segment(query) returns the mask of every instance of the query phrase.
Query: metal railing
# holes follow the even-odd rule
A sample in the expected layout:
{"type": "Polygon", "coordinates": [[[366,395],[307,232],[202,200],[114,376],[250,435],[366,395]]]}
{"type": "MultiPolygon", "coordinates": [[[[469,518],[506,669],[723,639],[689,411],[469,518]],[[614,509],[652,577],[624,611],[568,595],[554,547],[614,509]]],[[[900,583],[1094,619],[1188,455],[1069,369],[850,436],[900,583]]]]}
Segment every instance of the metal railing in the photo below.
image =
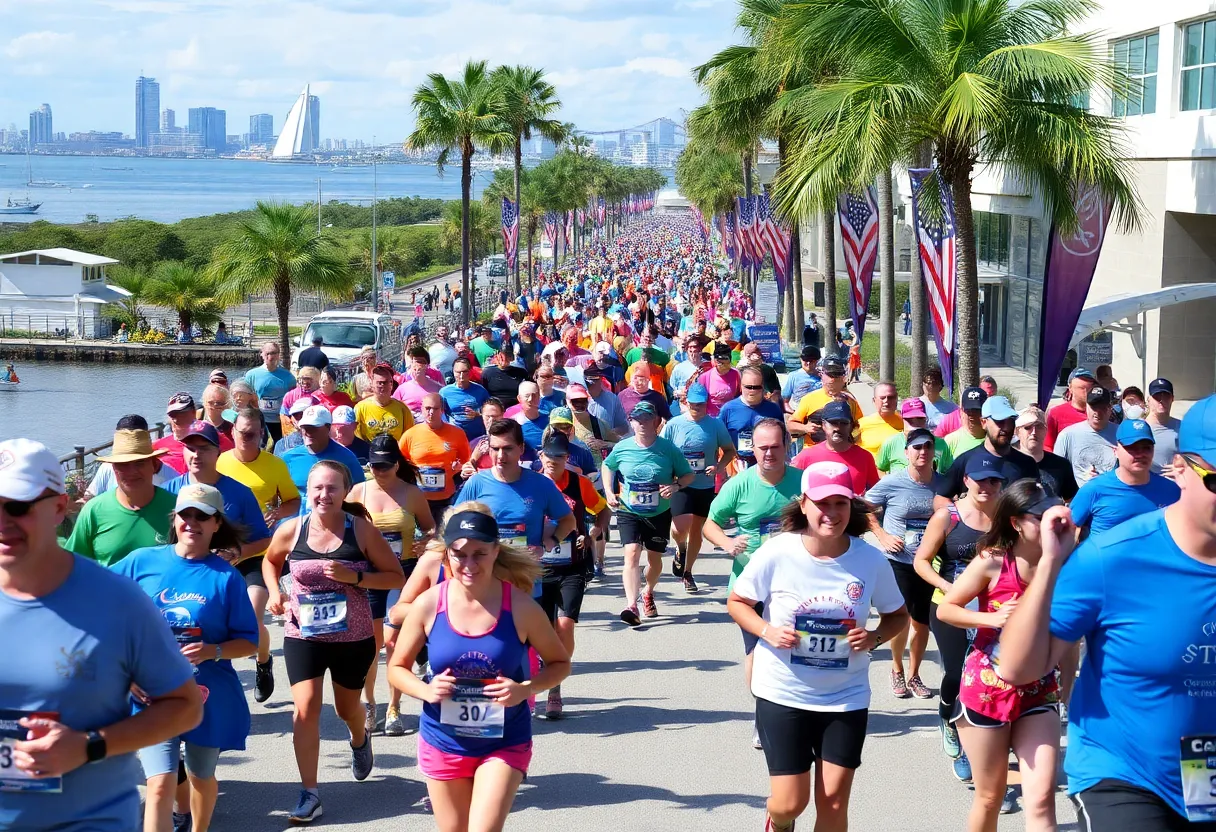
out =
{"type": "Polygon", "coordinates": [[[112,322],[108,319],[97,319],[83,315],[33,315],[8,312],[0,312],[0,338],[19,339],[30,341],[46,341],[55,340],[64,341],[76,339],[91,340],[106,339],[112,336],[112,322]]]}
{"type": "MultiPolygon", "coordinates": [[[[63,468],[69,495],[75,500],[82,497],[88,485],[92,480],[100,463],[97,457],[111,448],[113,444],[112,440],[93,447],[87,447],[83,445],[75,445],[73,452],[60,457],[59,462],[63,468]]],[[[154,442],[162,438],[169,426],[163,422],[157,422],[148,429],[154,442]]]]}

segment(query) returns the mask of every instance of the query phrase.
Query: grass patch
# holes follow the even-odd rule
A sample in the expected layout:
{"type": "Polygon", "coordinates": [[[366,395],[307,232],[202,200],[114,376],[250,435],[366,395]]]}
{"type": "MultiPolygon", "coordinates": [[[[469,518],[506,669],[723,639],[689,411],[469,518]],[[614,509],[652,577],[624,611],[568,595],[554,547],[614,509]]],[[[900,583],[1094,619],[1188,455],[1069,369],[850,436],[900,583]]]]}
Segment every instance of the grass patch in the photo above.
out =
{"type": "Polygon", "coordinates": [[[404,288],[425,281],[438,275],[460,270],[461,264],[458,262],[454,264],[434,264],[419,272],[409,275],[403,282],[399,283],[398,288],[404,288]]]}
{"type": "MultiPolygon", "coordinates": [[[[256,335],[274,337],[278,337],[280,330],[277,325],[255,325],[254,330],[256,335]]],[[[302,332],[303,328],[299,326],[288,326],[289,337],[299,336],[302,332]]]]}
{"type": "MultiPolygon", "coordinates": [[[[901,398],[909,396],[911,388],[911,372],[912,350],[910,346],[896,339],[896,369],[894,382],[901,398]]],[[[863,338],[861,350],[862,367],[863,371],[877,382],[888,380],[879,378],[879,361],[880,357],[879,332],[872,332],[869,341],[863,338]]]]}

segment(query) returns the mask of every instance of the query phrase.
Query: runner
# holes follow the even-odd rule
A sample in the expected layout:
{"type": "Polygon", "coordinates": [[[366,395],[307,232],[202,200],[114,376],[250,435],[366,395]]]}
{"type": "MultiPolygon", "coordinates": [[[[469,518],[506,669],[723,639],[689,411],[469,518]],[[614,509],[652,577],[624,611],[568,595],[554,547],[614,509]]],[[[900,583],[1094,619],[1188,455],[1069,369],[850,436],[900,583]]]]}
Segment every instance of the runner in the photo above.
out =
{"type": "Polygon", "coordinates": [[[1104,388],[1092,387],[1085,401],[1085,419],[1063,429],[1055,440],[1054,451],[1069,461],[1078,485],[1083,485],[1093,478],[1114,468],[1117,426],[1111,422],[1112,394],[1104,388]]]}
{"type": "MultiPolygon", "coordinates": [[[[630,431],[627,414],[619,398],[606,382],[605,372],[597,366],[589,366],[584,371],[587,392],[590,399],[587,412],[606,423],[620,438],[628,435],[630,431]]],[[[572,384],[567,389],[567,398],[570,402],[571,391],[578,385],[572,384]]],[[[571,406],[575,407],[575,403],[571,401],[571,406]]]]}
{"type": "Polygon", "coordinates": [[[817,462],[803,473],[800,499],[782,509],[781,533],[761,547],[737,579],[728,601],[728,612],[745,631],[760,639],[750,685],[757,700],[757,724],[771,779],[765,830],[791,830],[814,794],[816,827],[846,830],[850,795],[865,738],[870,698],[868,677],[869,653],[906,627],[908,616],[891,572],[882,554],[859,538],[868,528],[866,505],[855,498],[850,471],[840,463],[817,462]],[[869,631],[865,626],[872,607],[880,614],[877,628],[869,631]]]}
{"type": "Polygon", "coordinates": [[[478,412],[490,396],[483,386],[472,381],[470,376],[471,362],[466,358],[454,358],[451,370],[454,381],[439,391],[444,403],[445,414],[453,424],[462,429],[469,441],[475,440],[485,434],[485,427],[478,412]]]}
{"type": "Polygon", "coordinates": [[[956,461],[965,452],[983,443],[986,434],[983,422],[983,407],[989,397],[981,387],[968,387],[962,391],[960,410],[956,411],[958,415],[957,421],[948,417],[943,419],[935,430],[935,434],[944,438],[951,453],[956,461]],[[952,421],[960,422],[958,427],[946,430],[952,421]]]}
{"type": "Polygon", "coordinates": [[[1145,420],[1128,419],[1117,427],[1115,452],[1117,467],[1092,479],[1078,490],[1071,504],[1072,519],[1083,538],[1104,532],[1138,516],[1151,513],[1177,502],[1180,497],[1180,489],[1173,481],[1151,471],[1155,456],[1154,431],[1145,420]]]}
{"type": "Polygon", "coordinates": [[[436,328],[435,334],[436,340],[427,350],[433,366],[440,372],[445,380],[453,378],[454,374],[453,363],[457,356],[454,344],[450,336],[449,327],[445,324],[439,324],[436,328]]]}
{"type": "Polygon", "coordinates": [[[331,413],[330,437],[333,441],[351,451],[361,465],[367,465],[370,444],[356,435],[358,430],[357,417],[353,408],[348,406],[334,407],[331,413]]]}
{"type": "Polygon", "coordinates": [[[1043,447],[1048,451],[1055,451],[1054,445],[1059,434],[1069,426],[1086,420],[1086,404],[1089,393],[1096,384],[1096,379],[1091,371],[1083,367],[1079,367],[1071,371],[1067,379],[1067,389],[1062,403],[1050,409],[1047,414],[1047,432],[1043,447]]]}
{"type": "Polygon", "coordinates": [[[890,382],[879,382],[874,386],[873,401],[876,409],[875,413],[864,416],[858,421],[858,432],[857,445],[877,458],[884,443],[888,439],[898,435],[905,429],[901,413],[898,392],[894,384],[890,382]]]}
{"type": "MultiPolygon", "coordinates": [[[[97,466],[95,473],[84,493],[82,503],[91,499],[114,489],[117,485],[112,465],[101,461],[97,466]]],[[[115,430],[139,430],[147,432],[148,424],[145,418],[137,414],[129,414],[120,418],[115,426],[115,430]]],[[[158,456],[155,460],[155,472],[153,476],[153,484],[159,486],[177,477],[178,473],[173,469],[162,464],[158,456]]]]}
{"type": "Polygon", "coordinates": [[[171,397],[166,407],[166,415],[170,424],[171,432],[153,443],[154,449],[166,451],[160,462],[180,474],[185,473],[185,465],[182,454],[183,448],[182,439],[192,423],[195,421],[197,409],[193,398],[189,393],[179,392],[171,397]]]}
{"type": "Polygon", "coordinates": [[[803,347],[800,354],[800,367],[789,373],[781,390],[785,412],[790,415],[795,412],[803,396],[817,389],[821,386],[819,375],[816,371],[816,365],[822,355],[818,346],[808,344],[803,347]]]}
{"type": "Polygon", "coordinates": [[[633,435],[618,442],[602,465],[602,481],[608,505],[617,512],[617,524],[624,550],[623,579],[626,607],[620,614],[621,620],[634,628],[641,624],[638,608],[639,601],[647,618],[659,615],[653,593],[662,572],[662,558],[668,546],[672,521],[669,499],[676,493],[693,482],[695,476],[688,462],[672,442],[659,436],[657,431],[659,418],[653,405],[647,401],[639,401],[629,414],[633,435]],[[648,564],[645,573],[645,592],[640,592],[639,566],[643,547],[647,550],[648,564]],[[617,482],[618,471],[623,482],[617,482]]]}
{"type": "Polygon", "coordinates": [[[534,382],[526,381],[519,385],[518,403],[520,408],[509,417],[521,424],[526,444],[534,450],[539,450],[542,443],[542,436],[549,422],[549,415],[540,409],[540,388],[534,382]]]}
{"type": "Polygon", "coordinates": [[[570,659],[543,611],[528,595],[531,584],[539,577],[540,567],[531,555],[508,543],[512,531],[500,528],[488,505],[461,501],[446,522],[442,547],[443,567],[451,577],[426,592],[411,605],[387,674],[390,684],[423,703],[418,746],[419,767],[425,775],[432,808],[440,830],[502,829],[532,756],[532,732],[527,700],[531,694],[557,685],[570,673],[570,659]],[[418,679],[410,668],[425,645],[433,667],[443,669],[428,682],[418,679]],[[545,662],[543,670],[528,680],[527,648],[530,643],[545,662]]]}
{"type": "Polygon", "coordinates": [[[671,419],[672,415],[665,395],[653,389],[651,373],[648,363],[643,362],[629,368],[631,375],[628,387],[623,390],[619,396],[620,405],[631,415],[637,405],[642,402],[648,403],[655,411],[660,420],[665,421],[671,419]]]}
{"type": "Polygon", "coordinates": [[[409,377],[402,381],[393,394],[393,398],[405,404],[416,423],[421,421],[422,402],[425,396],[431,393],[438,393],[444,385],[441,377],[437,380],[431,376],[430,357],[426,350],[419,346],[411,349],[408,355],[409,363],[409,377]]]}
{"type": "Polygon", "coordinates": [[[316,404],[320,400],[314,395],[320,391],[320,370],[310,366],[301,366],[297,373],[296,386],[285,394],[279,412],[279,421],[285,437],[294,432],[296,427],[290,418],[296,402],[302,399],[310,401],[316,404]]]}
{"type": "Polygon", "coordinates": [[[845,464],[852,474],[855,493],[861,494],[878,483],[879,479],[874,457],[856,445],[853,438],[856,424],[849,406],[839,401],[831,401],[822,410],[822,421],[825,433],[825,441],[802,450],[790,463],[799,469],[805,469],[815,462],[831,461],[845,464]]]}
{"type": "MultiPolygon", "coordinates": [[[[756,465],[756,457],[753,450],[753,428],[756,423],[765,418],[784,419],[784,412],[780,405],[765,399],[763,375],[754,365],[740,370],[741,388],[742,392],[739,398],[729,401],[720,409],[718,417],[725,427],[738,454],[738,464],[740,468],[756,465]]],[[[719,482],[725,479],[724,469],[719,469],[719,482]]]]}
{"type": "Polygon", "coordinates": [[[251,385],[258,398],[258,402],[272,439],[277,442],[282,436],[279,414],[283,399],[296,385],[296,380],[290,371],[280,366],[281,354],[279,345],[272,341],[263,345],[260,352],[263,360],[263,364],[248,371],[244,377],[244,381],[251,385]]]}
{"type": "Polygon", "coordinates": [[[204,390],[202,398],[202,405],[195,417],[214,426],[219,433],[222,453],[231,450],[234,445],[232,434],[232,423],[225,419],[224,414],[231,409],[232,403],[227,386],[210,382],[204,390]]]}
{"type": "Polygon", "coordinates": [[[1158,378],[1149,383],[1148,415],[1146,420],[1154,432],[1155,448],[1152,473],[1165,474],[1171,469],[1176,452],[1180,420],[1171,416],[1174,399],[1174,390],[1172,382],[1165,378],[1158,378]]]}
{"type": "Polygon", "coordinates": [[[847,390],[844,364],[835,356],[827,356],[819,361],[820,378],[821,384],[820,388],[804,395],[797,407],[786,421],[791,434],[801,436],[808,432],[806,422],[810,415],[821,410],[830,403],[838,400],[839,396],[845,395],[854,423],[859,422],[863,415],[860,406],[847,390]]]}
{"type": "Polygon", "coordinates": [[[941,396],[944,386],[944,380],[940,366],[930,365],[924,372],[922,380],[922,394],[919,398],[925,408],[928,427],[933,430],[937,428],[943,419],[959,409],[958,405],[941,396]]]}
{"type": "Polygon", "coordinates": [[[443,398],[437,393],[428,393],[421,401],[421,422],[405,432],[398,443],[403,459],[418,469],[417,485],[427,499],[432,517],[440,517],[449,505],[456,490],[456,479],[471,456],[468,438],[460,428],[443,422],[443,398]]]}
{"type": "Polygon", "coordinates": [[[741,379],[738,371],[731,366],[732,352],[727,344],[715,343],[712,347],[712,367],[702,373],[694,379],[705,386],[709,393],[708,414],[717,417],[723,406],[740,395],[741,389],[741,379]]]}
{"type": "MultiPolygon", "coordinates": [[[[306,494],[307,481],[315,464],[323,460],[335,461],[346,467],[353,483],[363,482],[365,478],[362,467],[353,453],[330,438],[331,414],[323,406],[315,405],[308,408],[300,419],[300,432],[303,436],[303,444],[285,452],[282,457],[297,488],[302,494],[306,494]]],[[[305,513],[313,507],[305,504],[305,513]]]]}
{"type": "Polygon", "coordinates": [[[311,822],[322,815],[317,776],[320,747],[320,720],[325,672],[330,672],[335,711],[349,729],[353,777],[361,782],[372,772],[373,758],[370,733],[365,730],[366,713],[360,705],[360,694],[376,650],[367,589],[399,589],[404,583],[400,564],[389,546],[367,519],[348,513],[344,501],[352,486],[349,469],[337,462],[325,458],[313,466],[306,480],[306,495],[312,510],[306,517],[289,519],[278,527],[264,561],[263,573],[270,595],[268,610],[275,615],[287,615],[283,651],[294,704],[293,739],[302,785],[300,800],[287,819],[294,824],[311,822]],[[279,585],[285,566],[291,574],[290,599],[283,599],[279,585]]]}
{"type": "Polygon", "coordinates": [[[399,401],[392,398],[396,383],[392,368],[387,364],[377,364],[372,371],[372,396],[363,399],[354,407],[358,426],[356,434],[359,438],[369,442],[378,435],[389,434],[396,440],[400,439],[405,430],[414,425],[414,420],[409,410],[399,401]]]}
{"type": "MultiPolygon", "coordinates": [[[[1015,431],[1015,423],[1018,415],[1004,396],[994,396],[986,399],[981,409],[983,438],[977,446],[958,454],[938,485],[938,509],[948,504],[950,498],[963,493],[966,489],[964,478],[971,460],[976,457],[988,457],[1003,473],[1005,482],[1012,482],[1024,478],[1038,480],[1039,474],[1038,466],[1032,458],[1012,447],[1015,431]]],[[[968,420],[972,412],[966,411],[968,420]]]]}
{"type": "Polygon", "coordinates": [[[361,349],[359,356],[361,370],[353,378],[351,384],[356,403],[372,396],[374,382],[373,371],[378,362],[375,346],[367,345],[361,349]]]}
{"type": "MultiPolygon", "coordinates": [[[[908,459],[905,453],[907,438],[914,430],[929,428],[924,404],[920,398],[904,398],[900,406],[900,414],[904,424],[904,431],[891,436],[884,441],[876,457],[876,466],[880,474],[888,474],[906,469],[908,459]]],[[[934,466],[937,471],[943,473],[949,469],[953,462],[953,457],[944,439],[934,436],[934,466]]]]}
{"type": "Polygon", "coordinates": [[[482,363],[483,368],[481,382],[489,395],[503,402],[518,402],[520,385],[530,377],[526,369],[512,364],[514,356],[509,344],[493,354],[493,363],[489,365],[482,363]]]}
{"type": "Polygon", "coordinates": [[[210,484],[187,484],[177,494],[168,545],[138,549],[114,567],[115,571],[133,580],[155,603],[182,654],[194,667],[194,679],[205,694],[202,724],[190,731],[140,750],[139,757],[147,783],[144,829],[150,832],[169,829],[189,820],[194,831],[208,831],[218,798],[219,784],[214,773],[222,750],[243,751],[252,722],[240,680],[230,661],[257,654],[257,621],[240,574],[226,561],[224,553],[241,549],[245,545],[239,527],[225,515],[225,496],[210,484]],[[174,815],[173,807],[182,747],[190,786],[189,818],[174,815]]]}
{"type": "MultiPolygon", "coordinates": [[[[689,486],[676,492],[671,499],[673,533],[678,552],[672,562],[672,575],[682,578],[686,592],[695,593],[698,588],[692,572],[701,549],[703,529],[715,496],[716,476],[720,470],[726,470],[737,454],[729,432],[720,419],[708,415],[708,390],[698,382],[687,389],[686,413],[675,417],[664,426],[660,436],[670,441],[684,456],[695,475],[689,486]]],[[[754,424],[748,430],[754,460],[758,458],[755,451],[754,424]]]]}
{"type": "Polygon", "coordinates": [[[1064,458],[1045,450],[1043,445],[1046,434],[1046,417],[1042,410],[1032,404],[1020,413],[1015,423],[1018,440],[1018,449],[1035,460],[1039,470],[1039,481],[1054,495],[1066,501],[1071,501],[1077,492],[1077,484],[1073,475],[1071,465],[1064,458]]]}
{"type": "Polygon", "coordinates": [[[333,412],[336,408],[345,406],[353,409],[355,403],[345,391],[338,389],[338,379],[336,371],[333,367],[328,366],[320,371],[320,386],[318,391],[314,392],[313,397],[317,402],[333,412]]]}
{"type": "Polygon", "coordinates": [[[290,406],[288,416],[295,428],[273,444],[273,453],[281,458],[288,450],[302,446],[304,439],[304,434],[299,428],[299,421],[310,407],[316,405],[316,400],[310,396],[297,398],[290,406]]]}
{"type": "Polygon", "coordinates": [[[542,434],[541,446],[553,435],[560,434],[567,438],[568,448],[567,469],[586,477],[594,487],[600,482],[599,466],[603,459],[575,437],[573,418],[571,408],[561,407],[550,412],[549,425],[542,434]]]}

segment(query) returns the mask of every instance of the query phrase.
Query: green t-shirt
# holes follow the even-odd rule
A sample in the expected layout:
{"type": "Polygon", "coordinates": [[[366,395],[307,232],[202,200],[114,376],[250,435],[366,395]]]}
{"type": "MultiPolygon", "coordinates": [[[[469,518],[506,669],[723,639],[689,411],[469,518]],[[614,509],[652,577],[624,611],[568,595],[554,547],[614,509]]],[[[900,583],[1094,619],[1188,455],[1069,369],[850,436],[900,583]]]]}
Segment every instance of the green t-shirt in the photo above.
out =
{"type": "Polygon", "coordinates": [[[966,427],[960,427],[946,436],[945,441],[953,457],[957,458],[964,453],[969,450],[980,445],[984,442],[985,436],[975,437],[970,434],[966,427]]]}
{"type": "Polygon", "coordinates": [[[487,343],[482,337],[478,337],[468,343],[473,352],[480,366],[484,368],[490,366],[490,358],[500,350],[493,344],[487,343]]]}
{"type": "Polygon", "coordinates": [[[671,358],[667,353],[660,349],[652,346],[648,348],[636,347],[628,351],[625,358],[626,367],[630,367],[637,362],[644,360],[662,369],[667,367],[670,362],[671,358]]]}
{"type": "MultiPolygon", "coordinates": [[[[906,444],[906,434],[900,433],[888,438],[882,445],[876,458],[877,467],[880,472],[888,474],[907,469],[906,444]]],[[[954,457],[944,438],[935,437],[935,469],[940,473],[945,473],[953,462],[954,457]]]]}
{"type": "Polygon", "coordinates": [[[112,489],[85,504],[64,548],[109,567],[120,561],[136,549],[167,544],[172,515],[176,502],[176,496],[158,486],[151,502],[139,511],[129,510],[118,501],[117,489],[112,489]]]}
{"type": "Polygon", "coordinates": [[[740,534],[748,537],[746,552],[735,557],[728,586],[728,593],[736,579],[760,545],[779,531],[780,515],[783,508],[800,494],[802,471],[788,464],[783,478],[776,487],[763,480],[758,467],[753,467],[727,480],[711,505],[708,517],[721,527],[727,526],[732,519],[736,520],[740,534]]]}
{"type": "Polygon", "coordinates": [[[635,437],[630,436],[615,445],[603,464],[611,471],[619,473],[617,480],[620,496],[620,511],[647,517],[658,515],[670,509],[670,500],[661,497],[658,490],[661,485],[669,485],[682,476],[692,473],[691,466],[681,451],[669,440],[657,435],[654,444],[644,448],[638,444],[635,437]]]}

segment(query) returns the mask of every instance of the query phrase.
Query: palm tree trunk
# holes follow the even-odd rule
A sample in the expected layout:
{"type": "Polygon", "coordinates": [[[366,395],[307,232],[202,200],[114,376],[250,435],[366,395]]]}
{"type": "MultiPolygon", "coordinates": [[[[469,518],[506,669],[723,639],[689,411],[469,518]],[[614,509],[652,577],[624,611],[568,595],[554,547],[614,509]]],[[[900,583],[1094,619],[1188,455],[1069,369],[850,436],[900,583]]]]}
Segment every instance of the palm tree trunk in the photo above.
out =
{"type": "Polygon", "coordinates": [[[291,300],[290,276],[282,275],[275,279],[273,287],[274,300],[279,328],[279,343],[285,366],[291,367],[291,348],[288,323],[291,300]]]}
{"type": "MultiPolygon", "coordinates": [[[[517,223],[521,221],[522,215],[520,178],[521,178],[522,159],[521,136],[517,134],[514,147],[514,195],[517,223]]],[[[516,295],[520,294],[521,288],[519,255],[517,243],[513,267],[514,284],[516,295]]]]}
{"type": "MultiPolygon", "coordinates": [[[[928,365],[927,355],[928,317],[927,302],[924,288],[923,275],[916,239],[915,227],[913,227],[913,236],[910,248],[910,265],[909,298],[911,310],[911,330],[912,346],[910,395],[918,396],[923,394],[923,377],[928,365]]],[[[927,146],[923,144],[913,151],[912,167],[922,168],[928,165],[929,155],[927,146]]]]}
{"type": "Polygon", "coordinates": [[[791,237],[792,260],[791,279],[791,303],[794,313],[794,325],[792,339],[795,344],[801,344],[801,334],[805,325],[805,315],[799,222],[792,222],[791,237]]]}
{"type": "Polygon", "coordinates": [[[471,143],[466,143],[462,150],[462,213],[461,236],[462,286],[462,322],[467,327],[473,315],[473,291],[471,269],[470,203],[472,182],[471,159],[473,151],[471,143]]]}
{"type": "Polygon", "coordinates": [[[878,183],[880,295],[880,351],[879,372],[880,380],[893,382],[895,378],[896,352],[895,323],[895,275],[893,222],[894,217],[893,192],[890,169],[879,174],[878,183]]]}
{"type": "Polygon", "coordinates": [[[972,163],[956,165],[949,182],[954,202],[957,262],[956,273],[957,282],[955,323],[956,335],[955,360],[955,381],[958,389],[978,385],[980,370],[980,353],[978,333],[978,280],[973,213],[970,200],[972,163]]]}
{"type": "Polygon", "coordinates": [[[837,325],[836,313],[835,244],[835,210],[827,210],[821,217],[823,232],[821,236],[821,273],[825,282],[824,354],[834,351],[837,325]]]}

